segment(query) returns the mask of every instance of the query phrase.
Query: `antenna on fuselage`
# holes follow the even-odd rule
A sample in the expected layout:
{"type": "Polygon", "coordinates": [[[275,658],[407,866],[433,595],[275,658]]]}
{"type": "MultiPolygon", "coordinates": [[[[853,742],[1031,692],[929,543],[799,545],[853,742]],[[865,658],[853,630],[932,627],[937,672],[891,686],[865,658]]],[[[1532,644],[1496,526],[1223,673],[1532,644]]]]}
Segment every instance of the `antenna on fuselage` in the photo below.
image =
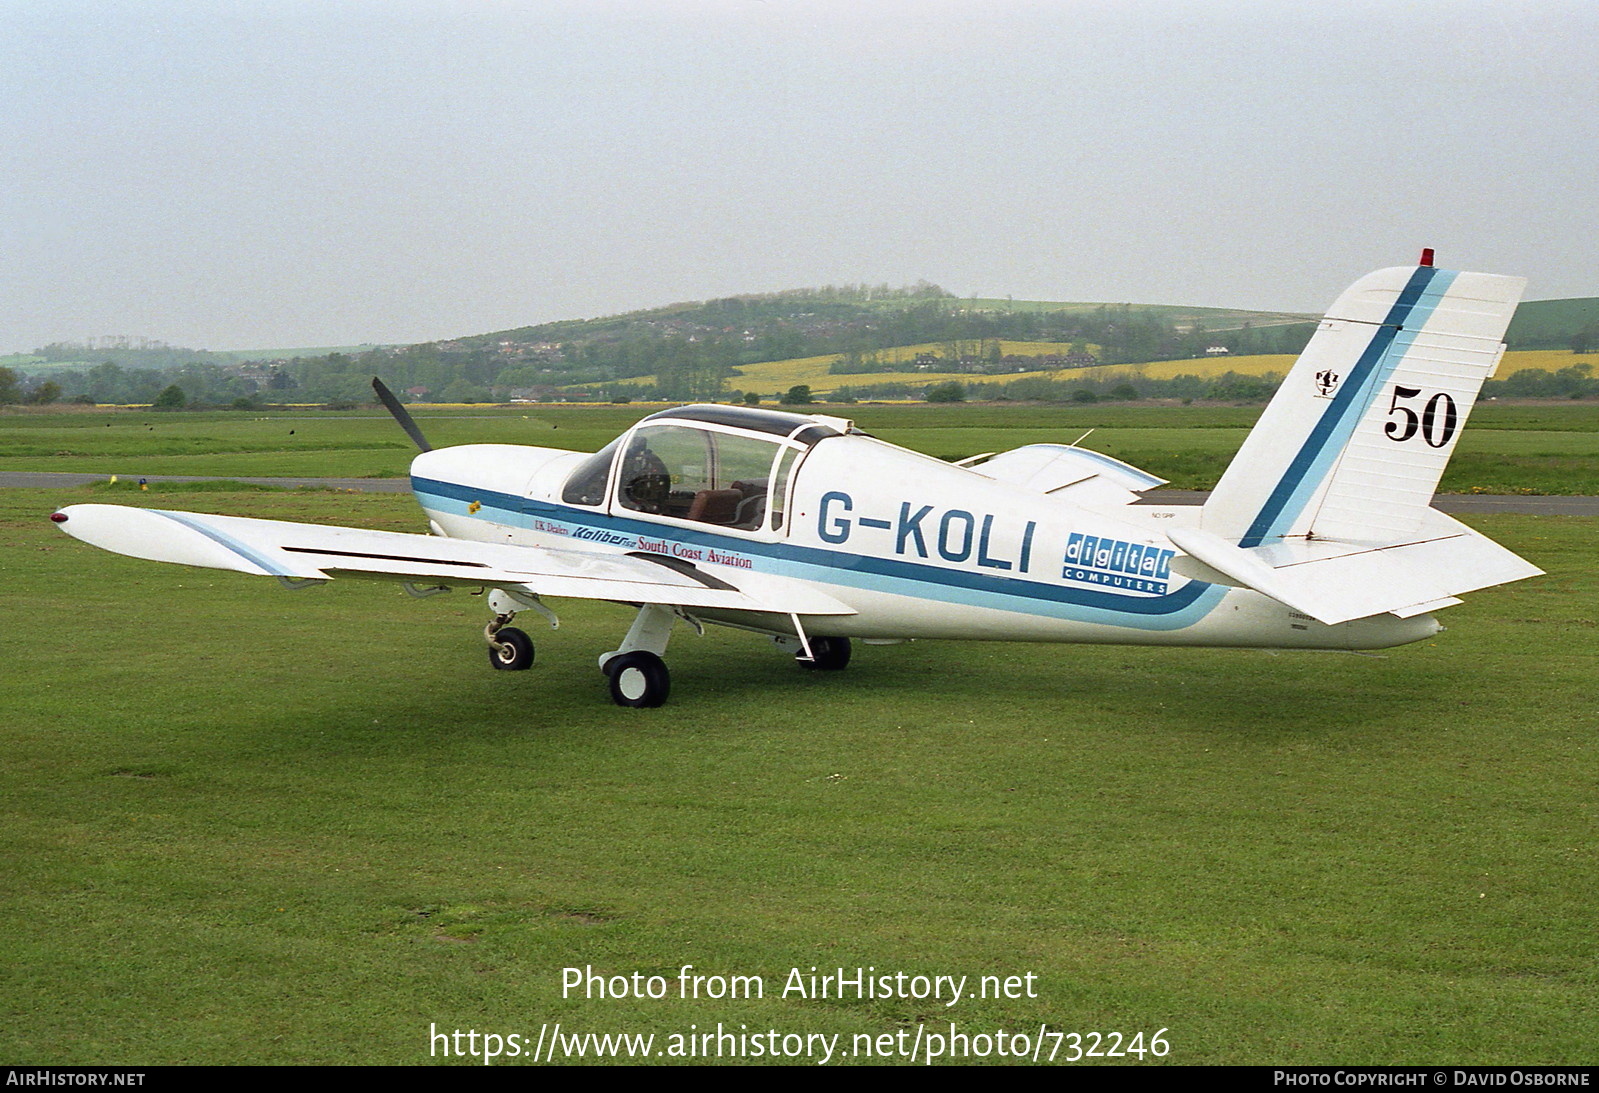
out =
{"type": "Polygon", "coordinates": [[[1089,429],[1068,446],[1070,448],[1075,448],[1094,431],[1097,427],[1089,429]]]}
{"type": "Polygon", "coordinates": [[[391,414],[402,428],[422,452],[427,452],[433,449],[410,414],[396,397],[378,377],[374,376],[371,384],[379,400],[391,414]]]}

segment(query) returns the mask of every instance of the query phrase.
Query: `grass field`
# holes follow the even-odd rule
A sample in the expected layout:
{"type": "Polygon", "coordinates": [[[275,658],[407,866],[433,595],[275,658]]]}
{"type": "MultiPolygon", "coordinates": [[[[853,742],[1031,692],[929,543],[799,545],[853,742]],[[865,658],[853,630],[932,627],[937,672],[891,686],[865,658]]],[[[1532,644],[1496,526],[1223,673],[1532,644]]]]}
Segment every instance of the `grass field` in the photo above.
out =
{"type": "MultiPolygon", "coordinates": [[[[387,415],[375,412],[290,411],[266,416],[219,412],[167,414],[106,410],[93,412],[17,413],[0,416],[0,471],[74,471],[109,475],[190,474],[248,476],[403,477],[415,451],[387,415]]],[[[1036,442],[1071,443],[1093,428],[1085,444],[1168,478],[1177,488],[1210,488],[1261,411],[1259,406],[863,405],[831,408],[879,437],[950,460],[1036,442]]],[[[1579,402],[1539,406],[1481,405],[1475,410],[1441,486],[1445,492],[1524,492],[1554,494],[1599,494],[1599,405],[1579,402]]],[[[590,451],[600,448],[638,418],[662,407],[629,405],[420,411],[416,412],[434,445],[486,442],[531,444],[590,451]]]]}
{"type": "MultiPolygon", "coordinates": [[[[803,673],[757,638],[722,630],[673,641],[674,699],[656,712],[612,707],[593,662],[627,627],[624,608],[563,604],[560,631],[534,631],[540,663],[526,674],[489,671],[480,632],[486,608],[464,593],[417,602],[385,586],[349,582],[293,594],[266,580],[127,560],[68,540],[44,519],[58,505],[102,495],[85,490],[0,490],[0,634],[9,671],[0,676],[4,1003],[0,1057],[23,1064],[428,1062],[430,1025],[536,1037],[545,1021],[586,1033],[673,1033],[728,1027],[853,1036],[928,1030],[1164,1033],[1173,1063],[1591,1063],[1599,1025],[1596,708],[1599,602],[1593,520],[1504,516],[1472,521],[1551,575],[1474,596],[1442,616],[1450,632],[1385,656],[929,643],[862,649],[846,673],[803,673]],[[1036,997],[959,1002],[779,998],[788,970],[818,967],[936,975],[1036,975],[1036,997]],[[644,1001],[562,997],[563,968],[676,977],[684,963],[707,975],[763,976],[763,1000],[644,1001]]],[[[419,514],[403,496],[167,491],[133,500],[179,508],[418,531],[419,514]]]]}

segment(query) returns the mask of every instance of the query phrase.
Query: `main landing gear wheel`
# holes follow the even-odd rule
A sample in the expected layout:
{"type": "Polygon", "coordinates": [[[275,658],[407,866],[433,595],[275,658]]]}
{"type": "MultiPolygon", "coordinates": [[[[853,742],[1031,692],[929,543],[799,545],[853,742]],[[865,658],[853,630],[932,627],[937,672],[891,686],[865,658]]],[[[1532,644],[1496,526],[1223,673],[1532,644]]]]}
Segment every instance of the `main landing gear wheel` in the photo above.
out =
{"type": "Polygon", "coordinates": [[[534,644],[525,632],[515,627],[502,627],[494,633],[494,640],[500,643],[498,647],[491,645],[488,651],[490,664],[497,670],[525,670],[532,667],[535,656],[534,644]]]}
{"type": "Polygon", "coordinates": [[[852,650],[850,639],[842,637],[820,637],[809,640],[814,659],[805,660],[803,650],[795,656],[797,661],[803,667],[813,670],[843,670],[851,660],[852,650]]]}
{"type": "Polygon", "coordinates": [[[604,670],[609,680],[611,697],[618,706],[634,708],[649,708],[661,706],[667,699],[670,689],[670,676],[664,661],[658,656],[645,650],[618,654],[606,663],[604,670]]]}

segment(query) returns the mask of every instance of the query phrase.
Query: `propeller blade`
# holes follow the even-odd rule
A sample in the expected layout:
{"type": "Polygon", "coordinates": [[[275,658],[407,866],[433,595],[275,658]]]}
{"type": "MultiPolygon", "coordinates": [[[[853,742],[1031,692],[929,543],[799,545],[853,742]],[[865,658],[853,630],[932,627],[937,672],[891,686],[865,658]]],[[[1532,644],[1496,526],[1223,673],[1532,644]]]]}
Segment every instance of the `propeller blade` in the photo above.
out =
{"type": "Polygon", "coordinates": [[[427,452],[433,449],[412,417],[396,397],[379,378],[374,376],[371,384],[378,398],[421,451],[427,452]]]}

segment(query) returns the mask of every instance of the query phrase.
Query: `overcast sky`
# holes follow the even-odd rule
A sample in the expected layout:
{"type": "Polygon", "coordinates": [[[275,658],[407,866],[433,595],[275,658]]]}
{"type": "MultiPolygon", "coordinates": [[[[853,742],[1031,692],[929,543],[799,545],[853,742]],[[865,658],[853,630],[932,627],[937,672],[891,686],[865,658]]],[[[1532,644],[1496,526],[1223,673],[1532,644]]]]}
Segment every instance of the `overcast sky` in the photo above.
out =
{"type": "Polygon", "coordinates": [[[1590,0],[1250,2],[907,0],[313,0],[190,3],[0,0],[0,352],[113,333],[215,349],[422,341],[694,299],[832,283],[932,281],[959,295],[1216,305],[1320,312],[1357,275],[1437,247],[1440,265],[1529,276],[1529,298],[1599,295],[1599,5],[1590,0]]]}

